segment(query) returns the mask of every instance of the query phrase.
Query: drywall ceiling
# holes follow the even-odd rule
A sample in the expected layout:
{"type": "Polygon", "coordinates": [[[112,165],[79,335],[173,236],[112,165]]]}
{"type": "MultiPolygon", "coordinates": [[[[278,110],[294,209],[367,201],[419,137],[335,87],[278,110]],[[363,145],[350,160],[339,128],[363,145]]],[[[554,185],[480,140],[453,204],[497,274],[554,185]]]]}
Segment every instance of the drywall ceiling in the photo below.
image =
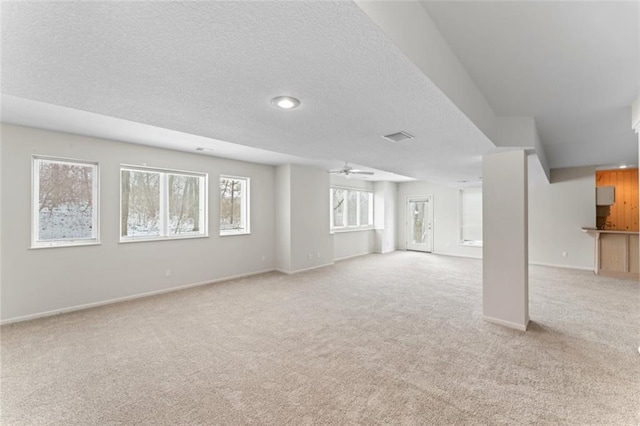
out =
{"type": "MultiPolygon", "coordinates": [[[[344,163],[339,161],[323,160],[314,160],[241,145],[144,124],[56,105],[49,104],[8,95],[2,95],[1,101],[2,111],[2,120],[7,123],[81,135],[97,138],[108,139],[194,153],[276,166],[290,163],[310,166],[328,171],[342,167],[344,163]]],[[[352,167],[374,172],[374,175],[353,176],[353,178],[371,181],[379,181],[402,182],[415,179],[351,163],[352,167]]]]}
{"type": "Polygon", "coordinates": [[[625,163],[638,163],[638,142],[630,123],[631,111],[630,106],[640,93],[640,1],[567,2],[557,1],[520,1],[506,2],[484,1],[422,1],[423,6],[497,114],[507,116],[534,116],[551,168],[574,166],[625,163]]]}
{"type": "Polygon", "coordinates": [[[449,184],[481,176],[481,156],[495,147],[439,89],[415,67],[354,3],[341,1],[312,2],[3,2],[2,7],[2,94],[190,134],[319,161],[345,161],[406,176],[449,184]],[[273,107],[269,101],[277,95],[291,95],[301,99],[301,107],[287,112],[273,107]],[[411,142],[392,144],[380,136],[402,130],[416,136],[411,142]]]}

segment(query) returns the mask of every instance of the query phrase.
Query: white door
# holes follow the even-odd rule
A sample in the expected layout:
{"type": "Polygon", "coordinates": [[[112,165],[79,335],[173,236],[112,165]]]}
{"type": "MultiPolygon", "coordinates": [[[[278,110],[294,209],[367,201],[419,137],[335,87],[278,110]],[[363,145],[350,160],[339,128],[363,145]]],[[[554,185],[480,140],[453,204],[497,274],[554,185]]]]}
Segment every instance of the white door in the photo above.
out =
{"type": "Polygon", "coordinates": [[[412,250],[430,252],[433,250],[433,197],[431,195],[422,197],[411,197],[407,198],[407,226],[406,233],[407,237],[406,244],[406,250],[412,250]]]}

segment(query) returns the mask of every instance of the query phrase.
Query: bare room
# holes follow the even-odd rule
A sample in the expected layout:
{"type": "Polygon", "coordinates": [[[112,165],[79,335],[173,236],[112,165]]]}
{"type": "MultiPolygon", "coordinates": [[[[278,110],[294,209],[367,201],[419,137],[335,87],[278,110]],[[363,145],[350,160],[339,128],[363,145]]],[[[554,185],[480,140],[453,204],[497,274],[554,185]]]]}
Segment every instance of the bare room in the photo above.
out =
{"type": "Polygon", "coordinates": [[[640,425],[640,317],[638,173],[640,134],[640,6],[639,2],[439,1],[331,1],[1,2],[0,269],[0,423],[7,425],[126,425],[557,424],[640,425]]]}

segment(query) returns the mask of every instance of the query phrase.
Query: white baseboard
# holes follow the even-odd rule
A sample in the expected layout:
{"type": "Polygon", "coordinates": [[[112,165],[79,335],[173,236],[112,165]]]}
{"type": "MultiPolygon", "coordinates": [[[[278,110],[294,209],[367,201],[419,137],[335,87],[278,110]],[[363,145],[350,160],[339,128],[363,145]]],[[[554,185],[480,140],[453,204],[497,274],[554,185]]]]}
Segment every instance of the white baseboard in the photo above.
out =
{"type": "Polygon", "coordinates": [[[282,269],[277,268],[273,270],[289,275],[291,275],[309,271],[334,265],[334,261],[330,263],[324,264],[311,267],[297,270],[293,271],[290,271],[282,269]]]}
{"type": "Polygon", "coordinates": [[[357,254],[342,257],[338,258],[334,258],[334,262],[341,261],[357,257],[359,257],[367,255],[374,253],[375,252],[365,252],[357,254]]]}
{"type": "Polygon", "coordinates": [[[480,260],[483,258],[480,256],[474,256],[462,254],[443,252],[432,252],[432,254],[438,255],[456,257],[473,259],[480,260]]]}
{"type": "Polygon", "coordinates": [[[529,321],[528,319],[525,325],[508,321],[495,318],[486,316],[483,316],[483,319],[489,322],[500,325],[504,326],[521,331],[526,331],[529,321]]]}
{"type": "Polygon", "coordinates": [[[567,265],[553,264],[541,262],[529,262],[530,265],[541,266],[560,268],[565,269],[580,270],[593,272],[595,268],[591,267],[583,267],[567,265]]]}
{"type": "MultiPolygon", "coordinates": [[[[578,270],[589,271],[593,272],[593,267],[584,267],[568,265],[555,264],[540,262],[529,262],[529,265],[542,266],[559,268],[566,269],[578,270]]],[[[432,254],[447,256],[466,258],[482,260],[482,256],[473,256],[461,254],[454,253],[438,252],[432,252],[432,254]]]]}
{"type": "Polygon", "coordinates": [[[274,271],[275,269],[272,268],[263,270],[225,277],[194,283],[158,290],[123,297],[69,307],[52,310],[39,313],[6,319],[0,321],[0,325],[15,323],[25,321],[67,313],[126,301],[153,296],[171,292],[183,290],[194,287],[202,286],[219,282],[242,278],[274,271]]]}
{"type": "Polygon", "coordinates": [[[397,250],[394,248],[386,250],[384,250],[380,251],[376,250],[372,253],[382,254],[386,254],[391,253],[397,250]]]}

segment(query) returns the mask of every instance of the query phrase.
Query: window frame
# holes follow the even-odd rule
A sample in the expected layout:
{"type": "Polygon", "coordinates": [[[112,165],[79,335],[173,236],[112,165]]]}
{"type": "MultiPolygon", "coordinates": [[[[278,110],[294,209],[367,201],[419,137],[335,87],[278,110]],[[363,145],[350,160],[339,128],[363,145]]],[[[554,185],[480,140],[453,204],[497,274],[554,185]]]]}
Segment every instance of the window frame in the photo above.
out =
{"type": "Polygon", "coordinates": [[[370,230],[374,229],[374,193],[370,190],[331,185],[329,193],[330,205],[330,234],[337,233],[370,230]],[[334,217],[333,194],[333,190],[344,190],[343,212],[342,214],[344,226],[334,226],[334,217]],[[365,225],[361,225],[361,208],[360,197],[361,193],[365,193],[369,194],[369,209],[368,216],[370,224],[365,225]],[[347,201],[350,193],[356,193],[356,225],[348,225],[349,210],[347,201]]]}
{"type": "Polygon", "coordinates": [[[31,240],[30,249],[58,248],[97,245],[101,245],[100,238],[100,173],[99,162],[72,158],[42,155],[31,155],[31,240]],[[72,165],[92,166],[93,181],[92,182],[92,238],[87,238],[43,241],[39,239],[40,231],[40,220],[39,216],[40,192],[40,161],[46,161],[72,165]]]}
{"type": "Polygon", "coordinates": [[[230,236],[249,235],[251,234],[251,221],[250,198],[251,200],[250,191],[251,186],[250,183],[251,178],[244,176],[240,176],[220,174],[218,181],[218,197],[219,202],[218,211],[219,218],[218,225],[219,236],[224,237],[230,236]],[[242,194],[241,213],[241,220],[243,220],[245,225],[243,230],[224,230],[220,228],[222,220],[221,209],[222,205],[221,201],[222,197],[220,193],[220,184],[223,179],[229,179],[241,181],[244,181],[244,190],[242,194]]]}
{"type": "Polygon", "coordinates": [[[208,191],[208,173],[173,169],[124,164],[120,164],[119,173],[119,243],[127,243],[157,241],[163,241],[187,239],[209,238],[208,225],[209,220],[208,191]],[[122,211],[122,181],[123,171],[154,173],[159,173],[159,235],[147,236],[123,236],[122,211]],[[188,233],[174,234],[169,234],[168,215],[169,217],[168,184],[168,175],[178,175],[200,178],[199,194],[200,198],[200,225],[201,231],[188,233]]]}
{"type": "MultiPolygon", "coordinates": [[[[482,198],[482,187],[467,187],[463,188],[459,188],[458,193],[458,205],[459,203],[458,212],[458,244],[462,246],[475,247],[483,248],[483,240],[464,240],[464,225],[463,221],[465,216],[463,211],[464,207],[463,198],[463,194],[465,190],[474,189],[479,189],[481,193],[481,200],[482,198]]],[[[480,214],[483,214],[482,208],[480,214]]],[[[480,224],[482,227],[482,220],[480,224]]],[[[483,231],[481,227],[481,234],[483,231]]]]}

